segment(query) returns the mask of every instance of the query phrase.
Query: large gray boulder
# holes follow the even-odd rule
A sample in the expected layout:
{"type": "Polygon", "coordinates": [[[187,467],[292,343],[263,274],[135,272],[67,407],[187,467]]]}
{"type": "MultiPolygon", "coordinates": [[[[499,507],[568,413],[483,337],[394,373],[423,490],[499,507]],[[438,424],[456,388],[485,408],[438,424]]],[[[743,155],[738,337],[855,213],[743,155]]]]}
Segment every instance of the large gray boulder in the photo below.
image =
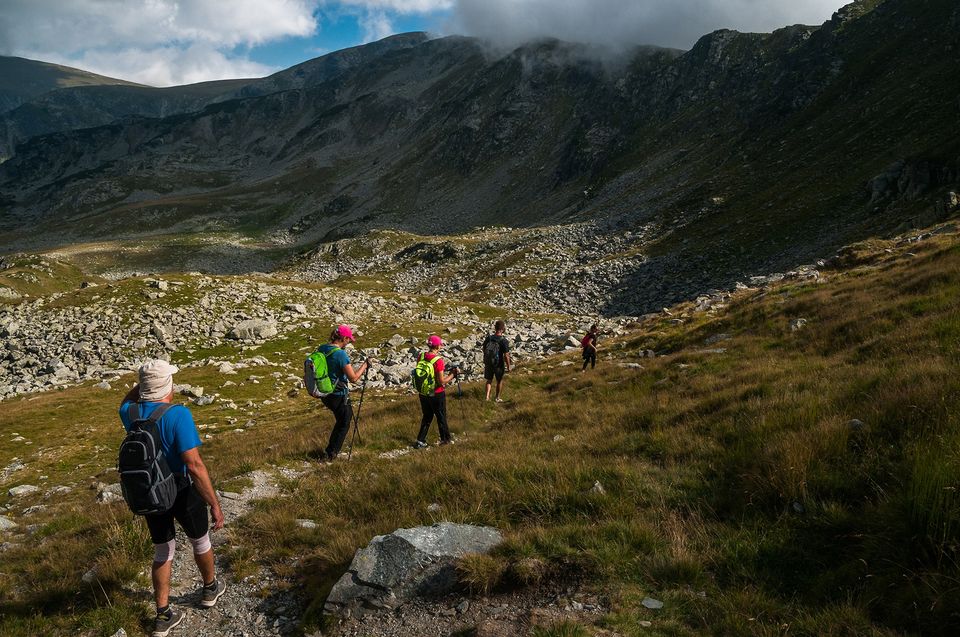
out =
{"type": "Polygon", "coordinates": [[[227,336],[232,339],[237,340],[253,340],[274,337],[278,332],[276,323],[273,321],[258,319],[250,319],[239,322],[231,329],[227,336]]]}
{"type": "Polygon", "coordinates": [[[394,608],[413,598],[442,596],[454,590],[458,582],[456,567],[457,560],[467,554],[487,553],[503,541],[499,531],[490,527],[482,527],[445,522],[431,526],[397,530],[391,534],[375,537],[368,546],[357,551],[348,570],[333,587],[326,601],[325,612],[346,615],[358,610],[394,608]]]}

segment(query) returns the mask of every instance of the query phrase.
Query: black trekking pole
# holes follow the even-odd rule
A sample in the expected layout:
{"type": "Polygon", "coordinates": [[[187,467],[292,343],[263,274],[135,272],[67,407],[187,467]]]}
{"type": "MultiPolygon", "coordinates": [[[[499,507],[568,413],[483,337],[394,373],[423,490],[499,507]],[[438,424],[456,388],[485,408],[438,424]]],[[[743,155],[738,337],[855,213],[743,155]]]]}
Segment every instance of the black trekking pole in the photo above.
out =
{"type": "Polygon", "coordinates": [[[465,422],[465,409],[463,403],[464,394],[462,388],[460,379],[459,368],[457,373],[456,378],[458,390],[457,397],[460,404],[461,413],[462,421],[465,422]]]}
{"type": "Polygon", "coordinates": [[[364,374],[360,398],[356,414],[354,416],[354,430],[348,453],[348,460],[352,459],[352,452],[355,440],[360,439],[360,444],[362,444],[362,437],[359,436],[359,420],[364,398],[365,391],[367,384],[368,376],[370,365],[368,364],[364,374]]]}

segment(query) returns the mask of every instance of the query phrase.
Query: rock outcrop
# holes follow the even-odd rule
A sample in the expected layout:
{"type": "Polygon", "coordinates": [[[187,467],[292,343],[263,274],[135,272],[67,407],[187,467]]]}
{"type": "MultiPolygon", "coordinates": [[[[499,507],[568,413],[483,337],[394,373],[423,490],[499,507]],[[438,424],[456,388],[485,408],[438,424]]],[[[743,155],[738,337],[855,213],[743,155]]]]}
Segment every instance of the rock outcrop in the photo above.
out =
{"type": "Polygon", "coordinates": [[[388,535],[375,537],[368,546],[357,551],[347,573],[335,584],[326,601],[325,612],[345,615],[367,609],[394,608],[413,598],[434,597],[451,592],[457,585],[456,561],[467,554],[486,553],[502,542],[502,536],[496,529],[445,522],[428,527],[400,529],[388,535]]]}

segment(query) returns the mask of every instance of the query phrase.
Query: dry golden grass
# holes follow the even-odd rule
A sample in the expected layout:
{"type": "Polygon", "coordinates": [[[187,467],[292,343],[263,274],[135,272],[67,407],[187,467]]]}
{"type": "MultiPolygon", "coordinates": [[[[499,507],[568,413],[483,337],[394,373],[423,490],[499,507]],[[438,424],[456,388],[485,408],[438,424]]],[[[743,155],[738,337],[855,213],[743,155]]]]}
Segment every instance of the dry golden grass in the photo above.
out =
{"type": "MultiPolygon", "coordinates": [[[[312,617],[356,550],[378,534],[444,519],[499,527],[508,539],[491,557],[465,559],[462,569],[476,590],[537,584],[548,578],[575,578],[606,593],[614,608],[600,623],[625,635],[652,634],[640,621],[653,621],[656,635],[838,635],[950,634],[960,608],[960,508],[956,494],[960,484],[960,375],[960,240],[948,234],[907,248],[882,241],[860,249],[854,269],[830,272],[825,284],[787,284],[763,294],[745,292],[718,316],[694,315],[686,305],[673,311],[688,318],[683,326],[652,320],[624,340],[607,343],[599,368],[586,374],[549,360],[508,378],[505,405],[482,403],[479,385],[466,385],[467,397],[448,405],[458,444],[383,461],[378,453],[408,446],[416,432],[420,409],[410,396],[367,395],[361,427],[364,440],[351,461],[322,466],[311,463],[309,454],[326,443],[331,418],[317,402],[284,398],[251,416],[257,423],[239,435],[223,424],[203,449],[216,481],[224,483],[258,467],[309,464],[306,475],[282,482],[282,496],[260,503],[239,524],[231,560],[242,574],[263,565],[296,579],[315,601],[312,617]],[[719,333],[731,334],[723,353],[705,353],[704,339],[719,333]],[[644,348],[665,354],[636,369],[621,368],[644,348]],[[663,611],[648,611],[639,602],[648,595],[666,602],[663,611]],[[320,528],[300,529],[296,518],[314,518],[320,528]],[[810,321],[802,331],[790,331],[791,318],[810,321]]],[[[5,554],[0,587],[6,596],[0,628],[17,636],[40,624],[52,634],[76,629],[100,612],[95,592],[76,598],[72,606],[34,625],[34,615],[77,593],[79,570],[102,559],[138,561],[134,529],[89,510],[89,493],[80,488],[63,501],[39,549],[5,554]],[[57,568],[44,562],[51,550],[61,556],[57,568]]],[[[57,405],[81,403],[92,431],[86,437],[37,459],[37,470],[82,482],[101,467],[116,447],[114,400],[75,391],[2,405],[0,427],[36,428],[38,440],[55,434],[57,405]],[[104,446],[103,457],[76,472],[91,444],[104,446]]],[[[223,380],[208,370],[188,370],[183,380],[216,387],[223,380]]],[[[104,587],[114,607],[137,607],[118,588],[104,587]]],[[[215,407],[196,411],[200,423],[221,423],[215,407]]],[[[14,452],[0,439],[0,462],[14,452]]],[[[272,387],[244,388],[264,398],[272,387]]]]}

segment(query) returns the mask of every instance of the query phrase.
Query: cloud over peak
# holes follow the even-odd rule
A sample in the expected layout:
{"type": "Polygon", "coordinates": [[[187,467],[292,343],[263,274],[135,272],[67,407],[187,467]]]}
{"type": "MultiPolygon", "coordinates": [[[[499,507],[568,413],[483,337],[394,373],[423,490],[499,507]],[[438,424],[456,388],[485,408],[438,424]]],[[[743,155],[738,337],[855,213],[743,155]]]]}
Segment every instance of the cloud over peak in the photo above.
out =
{"type": "Polygon", "coordinates": [[[502,45],[516,45],[534,38],[547,37],[614,48],[644,44],[689,49],[700,36],[721,28],[729,28],[744,31],[767,31],[796,23],[821,24],[844,0],[457,0],[453,13],[453,30],[484,38],[502,45]]]}

